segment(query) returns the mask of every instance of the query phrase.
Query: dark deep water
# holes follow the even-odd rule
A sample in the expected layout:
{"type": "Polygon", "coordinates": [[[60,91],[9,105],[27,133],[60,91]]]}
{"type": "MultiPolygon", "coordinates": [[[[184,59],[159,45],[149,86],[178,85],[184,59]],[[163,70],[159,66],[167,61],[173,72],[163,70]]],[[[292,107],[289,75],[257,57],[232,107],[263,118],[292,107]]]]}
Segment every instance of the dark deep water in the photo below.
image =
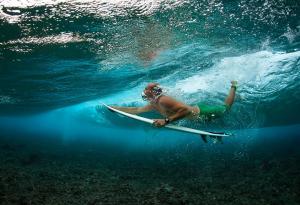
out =
{"type": "Polygon", "coordinates": [[[0,8],[0,204],[204,204],[300,204],[300,155],[299,150],[300,108],[300,2],[291,0],[178,1],[130,1],[114,0],[108,1],[47,0],[43,1],[27,0],[1,0],[0,8]],[[237,80],[239,84],[236,101],[230,113],[220,119],[207,123],[180,121],[182,125],[206,130],[231,132],[235,135],[224,139],[224,144],[203,143],[198,136],[161,129],[157,129],[114,115],[102,108],[96,112],[95,106],[102,102],[121,105],[144,105],[139,93],[148,82],[158,82],[166,89],[168,94],[189,104],[200,102],[221,103],[227,94],[231,80],[237,80]]]}

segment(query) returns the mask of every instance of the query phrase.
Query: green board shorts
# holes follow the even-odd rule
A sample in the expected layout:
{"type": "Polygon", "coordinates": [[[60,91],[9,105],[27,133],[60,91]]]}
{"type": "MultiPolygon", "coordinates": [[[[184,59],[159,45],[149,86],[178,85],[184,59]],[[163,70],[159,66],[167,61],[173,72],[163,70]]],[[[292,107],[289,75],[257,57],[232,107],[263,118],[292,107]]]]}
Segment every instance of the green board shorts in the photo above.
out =
{"type": "Polygon", "coordinates": [[[225,104],[221,105],[209,105],[201,103],[198,103],[197,106],[199,107],[200,111],[199,117],[201,118],[202,117],[210,118],[221,117],[224,113],[230,109],[230,107],[229,106],[225,104]]]}

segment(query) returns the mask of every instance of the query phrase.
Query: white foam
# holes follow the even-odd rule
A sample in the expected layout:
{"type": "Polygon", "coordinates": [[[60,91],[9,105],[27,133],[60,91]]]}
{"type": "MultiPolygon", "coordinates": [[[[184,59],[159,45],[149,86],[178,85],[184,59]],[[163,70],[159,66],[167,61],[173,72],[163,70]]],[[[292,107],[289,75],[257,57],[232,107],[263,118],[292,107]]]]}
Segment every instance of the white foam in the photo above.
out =
{"type": "Polygon", "coordinates": [[[281,35],[281,37],[285,37],[289,42],[289,43],[293,43],[296,38],[300,35],[300,31],[294,30],[293,30],[289,27],[287,27],[287,29],[285,33],[281,35]]]}
{"type": "Polygon", "coordinates": [[[63,32],[57,35],[52,35],[44,37],[39,37],[41,38],[35,37],[25,37],[20,39],[8,41],[9,42],[0,43],[0,45],[5,45],[24,44],[34,44],[38,45],[53,44],[64,44],[72,42],[81,42],[85,40],[81,38],[73,33],[70,32],[68,33],[63,32]]]}
{"type": "Polygon", "coordinates": [[[292,53],[273,53],[269,51],[261,51],[255,53],[234,57],[226,57],[216,64],[211,68],[200,72],[191,77],[178,81],[175,86],[175,89],[180,89],[186,93],[193,93],[201,91],[214,92],[227,92],[230,85],[230,80],[237,80],[241,86],[245,84],[253,88],[268,89],[279,89],[285,78],[288,78],[298,71],[292,70],[295,67],[290,65],[296,62],[300,56],[300,51],[292,53]]]}

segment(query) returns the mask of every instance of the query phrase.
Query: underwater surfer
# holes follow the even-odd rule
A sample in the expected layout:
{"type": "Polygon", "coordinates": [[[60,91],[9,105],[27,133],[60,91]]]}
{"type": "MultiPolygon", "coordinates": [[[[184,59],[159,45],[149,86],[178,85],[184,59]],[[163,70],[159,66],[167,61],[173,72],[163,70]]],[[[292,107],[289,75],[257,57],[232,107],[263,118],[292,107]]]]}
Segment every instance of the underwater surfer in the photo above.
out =
{"type": "Polygon", "coordinates": [[[222,105],[208,105],[200,103],[196,105],[188,105],[181,102],[171,97],[164,94],[162,89],[158,83],[150,83],[147,85],[142,93],[142,98],[150,103],[145,106],[141,107],[127,107],[111,106],[114,108],[128,113],[135,114],[152,111],[158,111],[161,115],[165,117],[164,119],[155,119],[153,124],[157,127],[162,127],[169,123],[183,118],[194,119],[202,118],[209,119],[220,117],[227,111],[231,108],[235,98],[235,94],[237,87],[237,81],[231,81],[231,87],[229,93],[227,97],[222,105]]]}

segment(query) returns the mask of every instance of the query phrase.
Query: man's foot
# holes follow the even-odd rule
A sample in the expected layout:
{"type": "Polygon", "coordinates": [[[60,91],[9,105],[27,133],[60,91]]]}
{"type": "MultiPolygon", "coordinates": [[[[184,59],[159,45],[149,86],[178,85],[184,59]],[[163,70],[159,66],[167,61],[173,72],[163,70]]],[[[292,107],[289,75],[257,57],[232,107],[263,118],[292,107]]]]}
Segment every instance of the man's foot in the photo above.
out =
{"type": "Polygon", "coordinates": [[[231,80],[231,87],[235,89],[236,91],[237,87],[237,81],[233,80],[232,82],[231,80]]]}

